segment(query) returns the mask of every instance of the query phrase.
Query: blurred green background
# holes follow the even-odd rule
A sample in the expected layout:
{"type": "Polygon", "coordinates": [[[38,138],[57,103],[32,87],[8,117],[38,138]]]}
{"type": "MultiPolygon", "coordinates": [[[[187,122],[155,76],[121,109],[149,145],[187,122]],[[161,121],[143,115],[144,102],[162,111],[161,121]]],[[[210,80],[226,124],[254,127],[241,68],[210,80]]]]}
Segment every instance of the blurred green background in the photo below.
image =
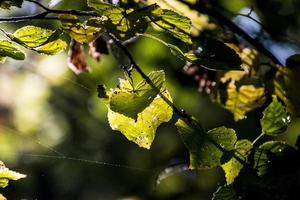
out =
{"type": "MultiPolygon", "coordinates": [[[[163,180],[159,185],[154,184],[158,173],[166,167],[175,164],[188,163],[188,153],[179,136],[174,125],[175,119],[159,127],[155,140],[150,150],[145,150],[126,140],[124,136],[109,127],[106,115],[107,110],[103,102],[98,99],[96,89],[98,84],[105,84],[108,88],[116,86],[119,77],[124,77],[121,68],[122,60],[110,55],[102,55],[100,64],[87,56],[87,60],[92,73],[84,73],[77,76],[66,65],[67,52],[51,57],[39,55],[29,51],[26,60],[21,62],[9,60],[0,66],[0,159],[11,169],[27,174],[27,178],[13,183],[1,191],[8,199],[31,199],[48,200],[56,199],[89,200],[130,199],[134,200],[143,199],[163,199],[200,200],[210,199],[218,186],[224,184],[224,175],[221,169],[217,169],[181,172],[163,180]]],[[[197,92],[197,84],[181,71],[185,63],[174,57],[166,47],[155,41],[145,38],[139,38],[129,46],[134,57],[145,72],[162,69],[166,71],[167,86],[176,105],[198,118],[206,130],[223,125],[236,129],[239,138],[253,139],[260,134],[259,118],[261,110],[250,112],[247,119],[234,123],[231,114],[219,106],[212,103],[207,95],[197,92]]],[[[219,1],[213,0],[212,3],[225,9],[236,12],[245,7],[255,6],[262,21],[273,30],[271,15],[267,12],[269,8],[255,1],[219,1]]],[[[283,23],[289,32],[278,33],[278,37],[289,34],[293,36],[299,32],[299,16],[287,8],[278,13],[278,17],[293,16],[297,23],[283,23]]],[[[300,130],[300,119],[294,119],[286,134],[280,138],[286,140],[293,145],[300,130]]],[[[9,12],[1,12],[1,16],[29,14],[35,13],[39,10],[31,4],[26,3],[22,9],[15,9],[9,12]]],[[[71,6],[69,1],[59,2],[57,8],[65,8],[86,9],[85,1],[74,1],[71,6]]],[[[275,10],[281,4],[287,6],[300,5],[295,1],[269,1],[269,6],[273,6],[275,10]]],[[[0,24],[1,28],[11,32],[28,23],[0,24]]],[[[160,32],[154,32],[155,35],[174,44],[179,43],[176,39],[160,32]]],[[[54,28],[59,24],[39,21],[29,22],[39,26],[54,28]]],[[[50,1],[40,1],[45,4],[50,1]]]]}

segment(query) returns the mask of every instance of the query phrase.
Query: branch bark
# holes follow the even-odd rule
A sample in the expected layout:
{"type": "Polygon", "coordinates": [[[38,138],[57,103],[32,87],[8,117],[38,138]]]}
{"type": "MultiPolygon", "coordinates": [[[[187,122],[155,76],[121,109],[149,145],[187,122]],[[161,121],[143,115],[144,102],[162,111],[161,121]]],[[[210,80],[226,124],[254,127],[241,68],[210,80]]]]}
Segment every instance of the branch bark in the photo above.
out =
{"type": "Polygon", "coordinates": [[[225,16],[217,10],[212,7],[209,7],[203,3],[199,2],[195,4],[192,4],[184,0],[178,0],[182,3],[188,6],[190,9],[198,11],[200,13],[205,14],[213,18],[219,22],[221,24],[225,25],[235,33],[243,37],[246,41],[252,45],[260,52],[270,59],[274,64],[277,64],[282,65],[282,64],[275,55],[268,50],[257,38],[253,38],[246,32],[225,16]]]}

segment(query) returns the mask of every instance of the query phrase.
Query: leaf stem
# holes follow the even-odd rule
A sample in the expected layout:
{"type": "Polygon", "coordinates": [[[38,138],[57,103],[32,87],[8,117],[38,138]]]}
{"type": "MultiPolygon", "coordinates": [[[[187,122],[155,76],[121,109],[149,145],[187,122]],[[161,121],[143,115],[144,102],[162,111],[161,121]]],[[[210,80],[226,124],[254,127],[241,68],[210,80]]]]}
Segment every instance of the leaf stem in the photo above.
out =
{"type": "Polygon", "coordinates": [[[254,144],[266,134],[262,133],[256,138],[255,138],[253,142],[252,143],[253,147],[254,145],[254,144]]]}

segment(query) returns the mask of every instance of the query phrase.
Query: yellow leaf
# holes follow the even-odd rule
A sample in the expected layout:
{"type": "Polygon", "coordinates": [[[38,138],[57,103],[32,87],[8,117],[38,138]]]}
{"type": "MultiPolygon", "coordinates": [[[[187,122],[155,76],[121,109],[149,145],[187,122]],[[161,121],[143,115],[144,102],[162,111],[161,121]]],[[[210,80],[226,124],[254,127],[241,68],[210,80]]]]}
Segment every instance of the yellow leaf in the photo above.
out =
{"type": "MultiPolygon", "coordinates": [[[[159,96],[157,96],[148,107],[146,107],[143,111],[139,113],[136,120],[119,113],[115,112],[110,109],[108,111],[108,117],[109,123],[112,129],[120,131],[128,140],[132,141],[140,146],[144,148],[149,149],[154,139],[156,130],[159,125],[164,122],[168,122],[172,117],[173,111],[171,107],[159,96]]],[[[168,91],[166,90],[162,94],[166,97],[171,101],[172,101],[171,97],[168,91]]]]}
{"type": "Polygon", "coordinates": [[[264,90],[264,88],[257,88],[252,85],[244,85],[239,88],[237,88],[235,84],[232,82],[228,84],[227,90],[228,98],[225,104],[225,108],[232,112],[234,116],[234,120],[237,121],[245,118],[246,113],[259,107],[262,106],[265,101],[264,90]]]}

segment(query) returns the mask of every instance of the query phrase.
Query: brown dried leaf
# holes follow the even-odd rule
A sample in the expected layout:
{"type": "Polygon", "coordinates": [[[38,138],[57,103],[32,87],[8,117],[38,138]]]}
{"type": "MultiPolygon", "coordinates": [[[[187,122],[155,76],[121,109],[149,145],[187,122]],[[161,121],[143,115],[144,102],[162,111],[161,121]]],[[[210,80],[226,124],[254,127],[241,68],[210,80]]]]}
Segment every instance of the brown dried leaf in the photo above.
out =
{"type": "Polygon", "coordinates": [[[101,54],[107,54],[109,53],[108,50],[106,42],[102,37],[98,37],[98,38],[89,44],[90,49],[89,50],[89,55],[93,58],[99,62],[100,60],[101,54]]]}
{"type": "Polygon", "coordinates": [[[86,62],[84,53],[83,46],[82,44],[74,40],[72,40],[70,44],[69,54],[68,57],[67,62],[68,66],[71,70],[77,74],[79,74],[83,72],[87,72],[89,71],[89,67],[88,67],[86,62]]]}

